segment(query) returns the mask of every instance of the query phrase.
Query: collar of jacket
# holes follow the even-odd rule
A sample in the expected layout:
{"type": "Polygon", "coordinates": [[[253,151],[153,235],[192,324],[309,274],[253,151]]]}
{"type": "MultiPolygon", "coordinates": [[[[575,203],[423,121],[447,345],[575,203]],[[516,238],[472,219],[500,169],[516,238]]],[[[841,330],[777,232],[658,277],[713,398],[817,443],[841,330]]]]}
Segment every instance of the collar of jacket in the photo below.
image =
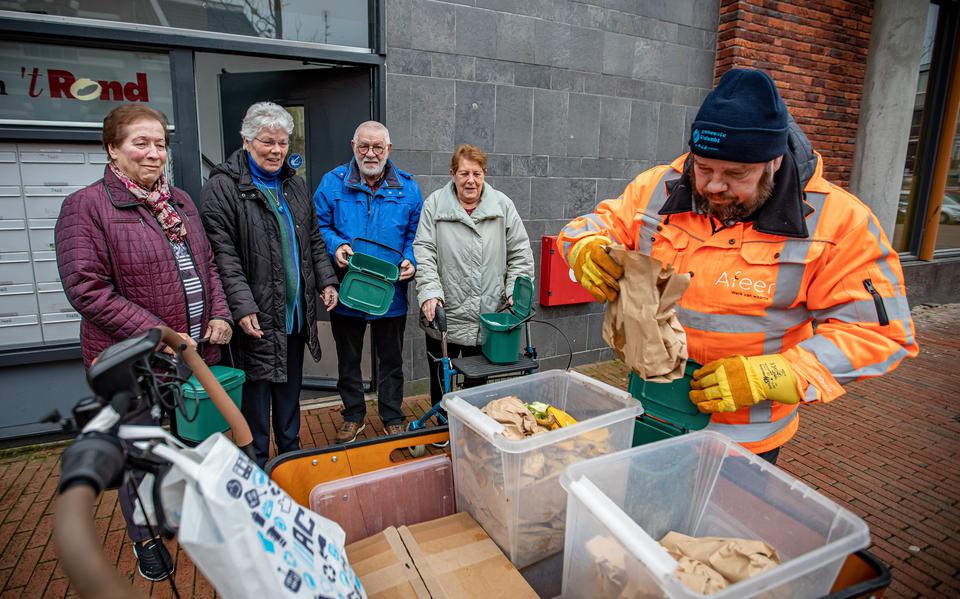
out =
{"type": "Polygon", "coordinates": [[[454,183],[451,181],[439,190],[441,194],[435,219],[439,221],[458,221],[473,227],[476,222],[485,220],[505,217],[502,203],[497,201],[500,193],[491,186],[489,182],[484,182],[480,201],[472,214],[468,214],[458,200],[454,183]]]}
{"type": "MultiPolygon", "coordinates": [[[[345,181],[347,186],[364,191],[372,191],[362,178],[355,157],[349,162],[349,170],[345,181]]],[[[394,165],[391,159],[388,158],[384,168],[384,174],[382,183],[378,190],[384,187],[398,188],[402,188],[402,184],[399,179],[394,165]]]]}
{"type": "MultiPolygon", "coordinates": [[[[247,162],[246,149],[240,148],[230,155],[227,160],[217,166],[211,174],[222,173],[227,175],[235,181],[240,191],[259,191],[254,182],[247,162]]],[[[295,175],[296,171],[285,161],[281,169],[280,176],[281,184],[295,175]]]]}
{"type": "MultiPolygon", "coordinates": [[[[112,171],[108,165],[105,166],[103,180],[108,192],[107,196],[112,205],[118,209],[125,208],[134,208],[143,205],[126,187],[112,171]]],[[[176,194],[171,184],[170,189],[172,202],[180,207],[184,206],[183,200],[176,194]]]]}
{"type": "MultiPolygon", "coordinates": [[[[806,219],[815,209],[805,200],[806,192],[828,193],[831,186],[822,178],[822,157],[811,148],[808,139],[790,118],[789,152],[784,155],[782,164],[774,176],[774,192],[770,199],[755,213],[746,219],[758,232],[793,238],[809,238],[809,232],[806,226],[806,219]]],[[[658,213],[664,215],[692,212],[701,214],[693,200],[690,173],[692,166],[692,156],[688,153],[676,159],[670,166],[681,173],[680,177],[667,183],[668,198],[658,213]]]]}

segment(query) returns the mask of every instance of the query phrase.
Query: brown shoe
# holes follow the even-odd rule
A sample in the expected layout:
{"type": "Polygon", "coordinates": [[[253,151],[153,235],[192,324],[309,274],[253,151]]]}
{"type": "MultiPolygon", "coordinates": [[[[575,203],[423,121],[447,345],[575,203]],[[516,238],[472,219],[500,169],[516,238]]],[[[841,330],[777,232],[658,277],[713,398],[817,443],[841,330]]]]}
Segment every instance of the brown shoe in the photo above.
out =
{"type": "Polygon", "coordinates": [[[403,424],[391,424],[386,426],[386,435],[390,436],[402,434],[405,430],[403,424]]]}
{"type": "Polygon", "coordinates": [[[338,431],[335,440],[335,444],[342,444],[351,442],[355,440],[360,432],[361,432],[365,429],[365,425],[361,422],[345,421],[338,431]]]}

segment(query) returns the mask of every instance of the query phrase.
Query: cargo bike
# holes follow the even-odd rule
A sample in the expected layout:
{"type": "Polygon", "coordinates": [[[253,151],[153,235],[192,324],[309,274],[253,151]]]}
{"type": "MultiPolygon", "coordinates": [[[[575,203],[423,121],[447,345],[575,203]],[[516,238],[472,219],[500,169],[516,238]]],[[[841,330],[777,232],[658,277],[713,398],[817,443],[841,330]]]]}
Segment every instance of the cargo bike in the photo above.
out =
{"type": "MultiPolygon", "coordinates": [[[[102,366],[90,380],[97,398],[74,411],[84,431],[82,438],[115,447],[123,447],[124,470],[140,469],[150,471],[162,478],[165,458],[171,459],[184,448],[161,429],[123,424],[133,409],[149,408],[160,403],[151,357],[160,338],[172,346],[179,342],[168,329],[153,332],[129,342],[102,361],[102,366]]],[[[301,505],[309,504],[311,492],[319,485],[339,481],[349,486],[360,475],[374,476],[397,467],[395,461],[410,446],[440,442],[449,439],[449,430],[439,427],[406,432],[397,436],[357,442],[346,445],[301,451],[274,459],[266,466],[271,479],[301,505]]],[[[54,533],[62,565],[80,596],[137,596],[104,558],[92,520],[92,507],[103,488],[81,482],[62,493],[57,502],[54,533]]],[[[848,557],[834,585],[831,597],[878,596],[889,583],[889,573],[884,565],[865,552],[858,552],[848,557]]],[[[180,347],[180,352],[231,427],[234,442],[241,447],[249,446],[251,437],[239,411],[194,351],[180,347]]],[[[544,566],[521,569],[534,588],[548,586],[542,582],[559,580],[555,559],[550,569],[544,566]]],[[[412,463],[446,460],[445,456],[436,455],[406,461],[412,463]]],[[[453,480],[448,479],[438,493],[453,495],[453,480]]],[[[176,531],[162,528],[168,537],[176,531]]],[[[457,405],[451,397],[448,407],[457,405]]],[[[551,589],[542,596],[554,596],[551,589]]]]}

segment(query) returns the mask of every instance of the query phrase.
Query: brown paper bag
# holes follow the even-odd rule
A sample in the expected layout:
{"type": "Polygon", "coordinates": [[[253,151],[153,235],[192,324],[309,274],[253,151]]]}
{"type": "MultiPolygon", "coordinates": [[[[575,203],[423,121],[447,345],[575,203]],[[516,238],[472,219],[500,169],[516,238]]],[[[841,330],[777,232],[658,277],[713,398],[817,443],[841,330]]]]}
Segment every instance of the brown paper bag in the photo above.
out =
{"type": "Polygon", "coordinates": [[[504,425],[503,435],[509,439],[520,440],[533,435],[545,432],[549,430],[538,424],[534,416],[516,396],[507,396],[490,402],[480,411],[494,420],[504,425]]]}
{"type": "MultiPolygon", "coordinates": [[[[660,540],[660,544],[670,552],[674,557],[683,556],[692,562],[678,560],[679,564],[677,575],[689,589],[699,589],[705,581],[705,573],[710,570],[731,584],[756,576],[776,567],[781,563],[778,553],[768,544],[759,540],[717,537],[691,537],[672,530],[660,540]]],[[[701,589],[696,592],[709,594],[701,589]]]]}
{"type": "Polygon", "coordinates": [[[675,272],[671,264],[664,267],[660,261],[617,245],[610,248],[610,255],[624,267],[624,274],[620,281],[620,292],[617,299],[607,305],[603,326],[603,338],[623,362],[642,378],[652,382],[669,382],[683,376],[687,358],[686,336],[675,312],[677,303],[690,283],[690,275],[675,272]]]}

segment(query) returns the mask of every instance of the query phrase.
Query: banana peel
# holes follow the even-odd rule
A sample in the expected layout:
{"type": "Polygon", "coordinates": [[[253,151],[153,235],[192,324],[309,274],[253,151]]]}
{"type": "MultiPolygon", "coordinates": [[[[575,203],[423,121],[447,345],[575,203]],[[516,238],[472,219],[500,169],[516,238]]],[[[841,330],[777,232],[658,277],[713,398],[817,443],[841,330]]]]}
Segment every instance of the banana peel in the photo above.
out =
{"type": "Polygon", "coordinates": [[[572,425],[577,423],[576,419],[575,419],[563,410],[550,406],[548,409],[548,414],[554,416],[561,428],[572,425]]]}
{"type": "Polygon", "coordinates": [[[576,423],[575,419],[564,411],[543,402],[532,402],[525,405],[534,417],[539,425],[552,430],[572,425],[576,423]]]}

